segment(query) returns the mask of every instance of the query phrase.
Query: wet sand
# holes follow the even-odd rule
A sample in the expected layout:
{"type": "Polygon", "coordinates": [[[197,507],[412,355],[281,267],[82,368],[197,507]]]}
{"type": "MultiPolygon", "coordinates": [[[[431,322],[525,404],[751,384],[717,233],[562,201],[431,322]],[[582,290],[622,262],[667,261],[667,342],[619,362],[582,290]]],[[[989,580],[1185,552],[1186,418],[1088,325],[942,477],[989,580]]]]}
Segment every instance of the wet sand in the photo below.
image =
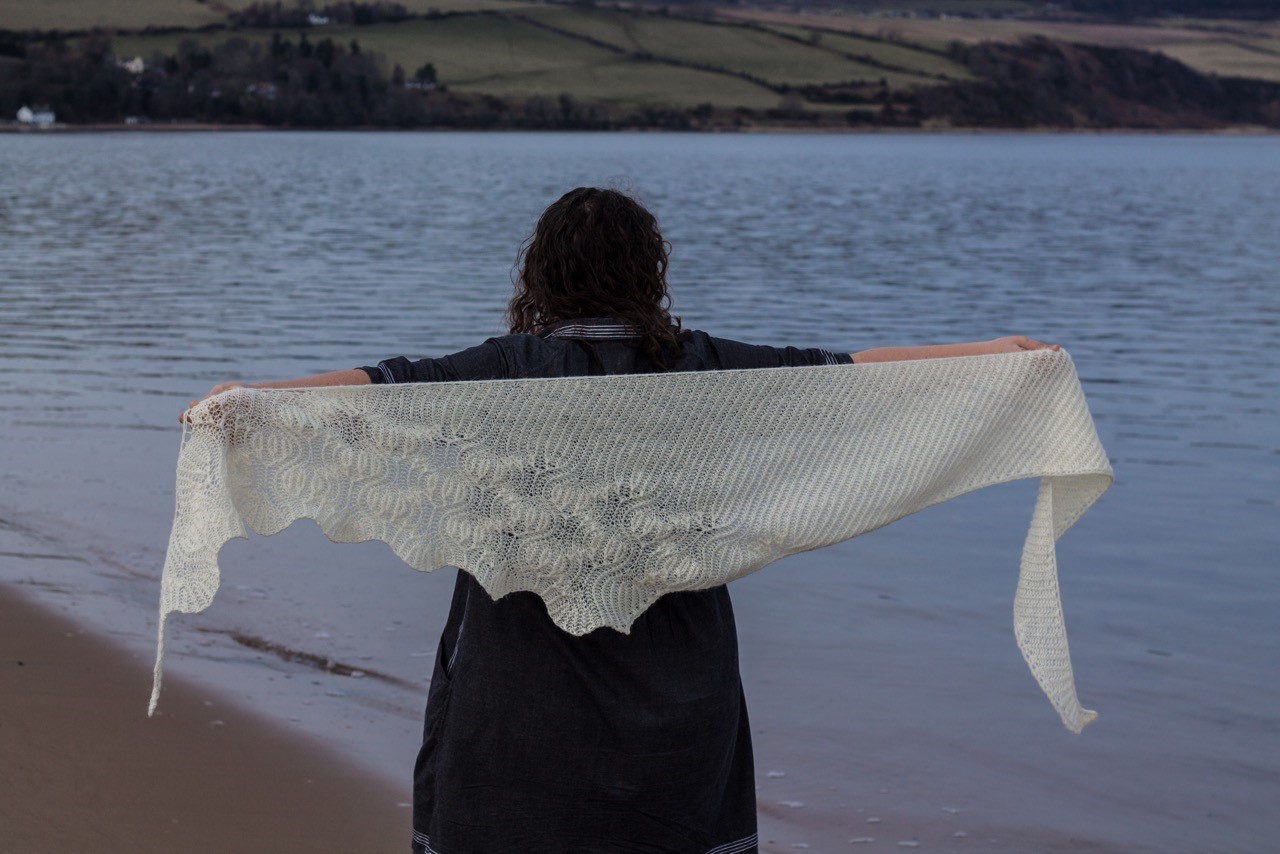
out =
{"type": "MultiPolygon", "coordinates": [[[[227,852],[299,852],[339,854],[407,851],[410,822],[408,780],[403,791],[344,762],[314,737],[281,728],[173,675],[166,678],[162,705],[153,719],[144,715],[151,670],[137,655],[26,599],[11,586],[0,584],[0,824],[0,850],[18,852],[90,851],[123,854],[227,852]]],[[[926,819],[908,809],[865,809],[788,800],[785,776],[757,768],[761,854],[782,854],[796,850],[888,850],[916,844],[934,851],[1002,850],[1101,854],[1119,849],[1058,833],[1029,831],[985,822],[957,822],[953,809],[926,819]]]]}
{"type": "Polygon", "coordinates": [[[319,740],[282,730],[174,676],[166,680],[163,705],[154,718],[145,717],[151,670],[128,652],[29,602],[12,588],[0,585],[0,826],[6,851],[187,852],[267,851],[278,852],[407,852],[410,829],[408,779],[402,791],[334,759],[319,740]]]}

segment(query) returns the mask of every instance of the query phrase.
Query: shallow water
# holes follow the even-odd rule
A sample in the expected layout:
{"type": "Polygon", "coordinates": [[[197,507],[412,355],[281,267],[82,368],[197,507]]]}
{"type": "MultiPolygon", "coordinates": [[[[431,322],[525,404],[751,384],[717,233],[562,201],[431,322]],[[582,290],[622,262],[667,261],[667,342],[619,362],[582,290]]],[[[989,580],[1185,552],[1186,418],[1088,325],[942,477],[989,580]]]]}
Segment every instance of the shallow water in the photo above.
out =
{"type": "MultiPolygon", "coordinates": [[[[547,202],[578,183],[628,183],[655,210],[672,245],[673,310],[690,326],[746,341],[849,349],[1026,334],[1070,350],[1117,477],[1114,487],[1059,541],[1058,560],[1079,693],[1100,718],[1078,737],[1065,732],[1019,656],[1011,631],[1012,590],[1037,484],[1027,480],[970,494],[839,546],[790,558],[733,585],[756,751],[762,831],[778,851],[803,842],[820,851],[871,835],[870,850],[914,837],[926,848],[1023,850],[1036,834],[1129,851],[1265,851],[1280,827],[1273,803],[1280,786],[1277,584],[1280,345],[1280,139],[1179,136],[796,136],[146,133],[136,135],[0,136],[0,574],[146,655],[151,651],[159,569],[170,523],[180,409],[220,380],[278,378],[457,350],[499,333],[515,249],[547,202]]],[[[173,620],[168,666],[316,734],[396,779],[408,779],[432,657],[453,581],[451,570],[421,576],[404,568],[383,545],[333,546],[308,522],[277,536],[230,543],[223,551],[224,588],[209,612],[173,620]],[[367,669],[364,679],[325,674],[234,643],[233,630],[367,669]]]]}

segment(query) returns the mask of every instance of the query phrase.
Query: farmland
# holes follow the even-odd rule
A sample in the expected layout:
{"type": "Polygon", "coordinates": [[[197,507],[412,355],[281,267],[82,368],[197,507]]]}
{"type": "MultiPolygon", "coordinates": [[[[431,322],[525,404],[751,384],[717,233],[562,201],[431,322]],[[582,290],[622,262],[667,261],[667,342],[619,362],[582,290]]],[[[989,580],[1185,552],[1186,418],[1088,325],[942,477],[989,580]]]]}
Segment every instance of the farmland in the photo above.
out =
{"type": "Polygon", "coordinates": [[[0,28],[11,30],[81,30],[96,27],[119,28],[168,27],[198,27],[225,22],[225,12],[216,10],[212,5],[191,0],[0,0],[0,28]]]}
{"type": "MultiPolygon", "coordinates": [[[[1280,82],[1280,21],[1180,19],[1128,23],[1012,17],[890,17],[865,13],[855,0],[841,11],[787,12],[747,6],[719,7],[565,4],[511,0],[400,0],[396,18],[358,24],[349,17],[312,23],[290,2],[278,7],[295,13],[287,27],[241,16],[248,0],[41,0],[0,0],[0,27],[14,45],[107,37],[116,58],[142,57],[150,66],[189,39],[211,51],[235,38],[263,48],[274,38],[291,39],[303,52],[324,41],[366,54],[382,79],[402,81],[429,65],[441,90],[463,97],[489,97],[511,101],[567,98],[613,110],[659,109],[713,111],[722,116],[753,111],[779,116],[848,114],[850,123],[875,114],[879,123],[901,121],[891,106],[923,103],[917,94],[938,86],[979,85],[995,65],[1015,69],[1007,55],[974,66],[974,55],[955,46],[1017,45],[1030,35],[1088,48],[1135,48],[1169,57],[1203,74],[1280,82]]],[[[1029,4],[1003,0],[947,0],[959,11],[1026,12],[1029,4]]],[[[1059,115],[1089,114],[1083,105],[1059,115]]],[[[1251,89],[1245,100],[1270,97],[1251,89]]],[[[306,8],[323,10],[322,0],[306,8]]],[[[1027,94],[1038,103],[1048,96],[1027,94]]]]}
{"type": "MultiPolygon", "coordinates": [[[[555,97],[564,93],[579,99],[626,105],[665,105],[684,107],[705,103],[726,107],[770,108],[779,103],[777,92],[741,77],[632,57],[547,29],[516,16],[480,14],[361,27],[328,27],[309,33],[312,40],[322,37],[345,43],[357,39],[363,50],[380,54],[388,66],[398,65],[410,71],[431,62],[441,81],[457,92],[492,94],[501,97],[555,97]]],[[[118,36],[113,40],[118,55],[149,57],[153,52],[170,53],[185,37],[212,44],[227,38],[227,32],[118,36]]],[[[247,30],[236,35],[265,42],[271,33],[247,30]]]]}
{"type": "Polygon", "coordinates": [[[934,19],[885,18],[843,14],[823,14],[780,12],[742,7],[722,8],[724,18],[760,23],[800,32],[832,32],[871,37],[891,43],[942,51],[952,41],[975,43],[989,40],[1012,42],[1029,35],[1038,35],[1061,41],[1115,47],[1130,47],[1160,52],[1205,73],[1280,81],[1280,21],[1198,20],[1165,21],[1129,24],[1095,23],[1008,18],[934,19]]]}
{"type": "MultiPolygon", "coordinates": [[[[781,89],[794,86],[853,83],[902,89],[934,83],[939,75],[965,79],[967,71],[932,52],[836,34],[815,42],[804,32],[724,21],[703,21],[623,10],[509,3],[501,9],[357,27],[334,25],[307,28],[310,39],[357,40],[363,50],[379,53],[388,65],[411,70],[431,62],[441,81],[455,91],[517,97],[570,95],[576,98],[615,104],[771,108],[779,103],[781,89]]],[[[210,45],[234,35],[263,42],[271,36],[267,30],[119,33],[112,39],[117,55],[149,57],[155,52],[170,53],[187,37],[210,45]]]]}

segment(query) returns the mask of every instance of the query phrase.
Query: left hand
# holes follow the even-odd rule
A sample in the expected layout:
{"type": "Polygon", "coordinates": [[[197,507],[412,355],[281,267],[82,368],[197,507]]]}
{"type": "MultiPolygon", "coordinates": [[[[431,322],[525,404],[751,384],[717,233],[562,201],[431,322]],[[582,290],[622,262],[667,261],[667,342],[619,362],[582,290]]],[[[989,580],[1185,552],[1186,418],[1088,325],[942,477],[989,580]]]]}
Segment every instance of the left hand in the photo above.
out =
{"type": "MultiPolygon", "coordinates": [[[[253,387],[251,383],[231,382],[226,382],[215,386],[199,401],[189,401],[188,409],[195,406],[203,400],[229,390],[237,388],[253,387]]],[[[186,410],[179,415],[178,419],[180,423],[186,421],[186,410]]]]}

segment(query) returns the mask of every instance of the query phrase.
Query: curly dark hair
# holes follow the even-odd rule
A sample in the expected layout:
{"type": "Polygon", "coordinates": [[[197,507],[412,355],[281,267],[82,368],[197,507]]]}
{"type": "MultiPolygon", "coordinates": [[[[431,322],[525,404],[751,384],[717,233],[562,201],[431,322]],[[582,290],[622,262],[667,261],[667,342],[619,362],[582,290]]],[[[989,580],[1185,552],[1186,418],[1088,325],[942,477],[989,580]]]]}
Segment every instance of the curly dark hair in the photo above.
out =
{"type": "Polygon", "coordinates": [[[678,317],[672,317],[666,279],[670,246],[660,233],[656,218],[634,199],[618,190],[580,187],[566,193],[543,212],[532,234],[522,243],[517,259],[516,291],[507,308],[506,320],[512,333],[535,332],[553,322],[580,317],[612,317],[635,326],[643,337],[640,345],[659,370],[669,370],[666,356],[670,350],[679,351],[681,340],[687,336],[678,317]]]}

